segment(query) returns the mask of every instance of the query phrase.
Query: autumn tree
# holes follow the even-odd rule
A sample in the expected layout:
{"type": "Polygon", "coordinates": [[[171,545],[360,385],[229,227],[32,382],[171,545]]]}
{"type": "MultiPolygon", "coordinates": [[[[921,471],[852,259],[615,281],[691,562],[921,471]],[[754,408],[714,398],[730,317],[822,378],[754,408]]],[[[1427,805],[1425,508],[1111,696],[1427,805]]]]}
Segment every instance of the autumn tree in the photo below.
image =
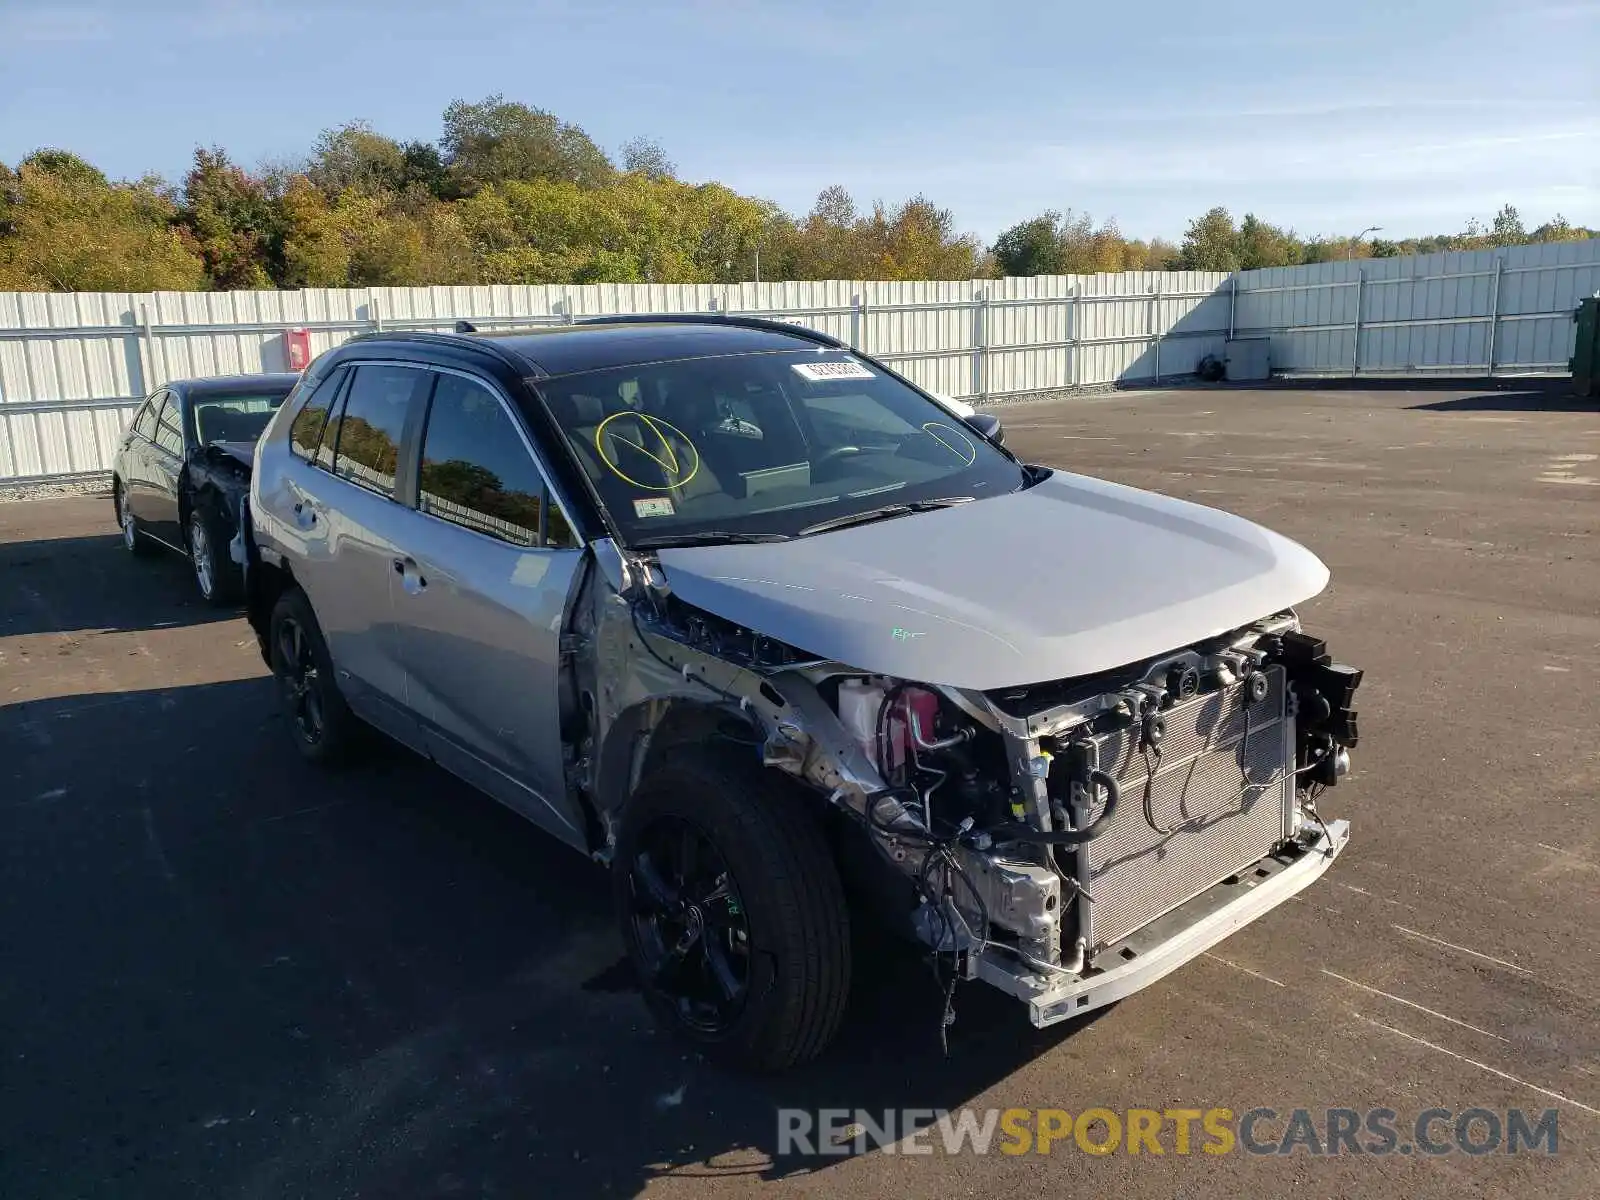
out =
{"type": "Polygon", "coordinates": [[[281,274],[283,225],[281,207],[263,180],[234,165],[221,148],[196,148],[193,167],[183,181],[180,220],[198,248],[213,286],[223,291],[273,287],[275,275],[281,274]]]}
{"type": "Polygon", "coordinates": [[[207,285],[203,263],[174,226],[175,207],[158,180],[149,177],[134,183],[110,183],[103,174],[69,153],[49,151],[28,156],[14,172],[0,164],[0,290],[100,291],[197,290],[207,285]]]}

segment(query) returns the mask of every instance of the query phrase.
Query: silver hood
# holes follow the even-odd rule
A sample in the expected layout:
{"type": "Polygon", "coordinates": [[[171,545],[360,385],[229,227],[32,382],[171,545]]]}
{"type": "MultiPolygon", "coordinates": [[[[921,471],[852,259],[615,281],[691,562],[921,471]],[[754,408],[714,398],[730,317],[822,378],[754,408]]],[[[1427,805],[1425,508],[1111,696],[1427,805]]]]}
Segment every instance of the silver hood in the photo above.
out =
{"type": "Polygon", "coordinates": [[[934,684],[989,689],[1074,677],[1133,663],[1238,627],[1315,596],[1329,580],[1327,567],[1305,547],[1241,518],[1192,503],[1058,471],[1026,491],[785,542],[665,549],[658,557],[673,593],[694,606],[802,649],[871,672],[934,684]]]}

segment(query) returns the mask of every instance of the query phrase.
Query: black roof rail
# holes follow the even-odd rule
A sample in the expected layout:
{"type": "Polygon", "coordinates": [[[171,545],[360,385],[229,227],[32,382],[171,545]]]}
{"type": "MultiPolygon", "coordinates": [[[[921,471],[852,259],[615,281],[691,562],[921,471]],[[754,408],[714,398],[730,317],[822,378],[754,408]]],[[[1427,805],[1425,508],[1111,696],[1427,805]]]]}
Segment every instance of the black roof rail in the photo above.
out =
{"type": "Polygon", "coordinates": [[[850,345],[827,334],[802,326],[762,318],[717,312],[702,313],[638,313],[589,316],[577,318],[572,324],[581,325],[673,323],[680,324],[720,324],[783,333],[832,348],[848,350],[850,345]]]}
{"type": "MultiPolygon", "coordinates": [[[[492,337],[471,336],[458,329],[449,333],[426,330],[371,331],[356,334],[346,340],[342,345],[371,341],[398,341],[472,348],[486,353],[521,373],[531,364],[526,359],[509,352],[492,337]]],[[[457,322],[458,326],[467,322],[457,322]]]]}

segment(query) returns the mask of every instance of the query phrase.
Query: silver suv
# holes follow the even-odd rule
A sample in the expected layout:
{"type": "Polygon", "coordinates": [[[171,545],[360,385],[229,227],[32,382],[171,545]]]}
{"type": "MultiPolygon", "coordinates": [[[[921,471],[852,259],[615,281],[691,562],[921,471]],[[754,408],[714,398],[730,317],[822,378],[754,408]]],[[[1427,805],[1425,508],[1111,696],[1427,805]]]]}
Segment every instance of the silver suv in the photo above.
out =
{"type": "Polygon", "coordinates": [[[1307,549],[1218,511],[1017,461],[992,414],[960,418],[883,365],[821,334],[753,319],[608,318],[523,334],[389,334],[356,338],[316,360],[259,442],[246,547],[248,607],[302,753],[321,763],[349,754],[367,724],[423,754],[611,869],[620,928],[652,1010],[710,1053],[757,1068],[780,1069],[818,1053],[837,1029],[850,985],[851,919],[880,919],[924,947],[940,975],[947,1024],[956,982],[979,979],[1020,998],[1037,1026],[1085,1013],[1150,984],[1308,885],[1347,844],[1347,824],[1322,819],[1314,800],[1348,770],[1359,671],[1335,663],[1289,607],[1321,591],[1328,571],[1307,549]]]}

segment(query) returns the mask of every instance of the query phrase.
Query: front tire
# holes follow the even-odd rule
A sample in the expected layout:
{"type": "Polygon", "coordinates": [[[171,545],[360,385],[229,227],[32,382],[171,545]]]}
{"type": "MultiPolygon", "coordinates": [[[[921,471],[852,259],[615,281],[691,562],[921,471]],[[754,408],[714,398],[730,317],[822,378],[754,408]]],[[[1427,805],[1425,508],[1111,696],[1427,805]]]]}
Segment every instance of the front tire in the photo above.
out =
{"type": "Polygon", "coordinates": [[[229,535],[226,525],[210,505],[202,503],[193,508],[189,516],[186,532],[190,560],[200,594],[207,603],[219,607],[231,607],[237,604],[242,594],[242,574],[225,551],[229,535]]]}
{"type": "Polygon", "coordinates": [[[297,588],[290,588],[279,598],[272,613],[269,628],[272,672],[278,685],[283,710],[298,750],[306,760],[327,767],[348,760],[358,735],[356,719],[338,689],[331,660],[308,598],[297,588]]]}
{"type": "Polygon", "coordinates": [[[779,1071],[818,1056],[837,1032],[847,1001],[851,972],[849,916],[837,870],[818,826],[795,785],[766,768],[696,749],[675,755],[649,774],[625,807],[613,863],[614,899],[623,934],[647,1003],[660,1023],[719,1061],[757,1071],[779,1071]]]}

